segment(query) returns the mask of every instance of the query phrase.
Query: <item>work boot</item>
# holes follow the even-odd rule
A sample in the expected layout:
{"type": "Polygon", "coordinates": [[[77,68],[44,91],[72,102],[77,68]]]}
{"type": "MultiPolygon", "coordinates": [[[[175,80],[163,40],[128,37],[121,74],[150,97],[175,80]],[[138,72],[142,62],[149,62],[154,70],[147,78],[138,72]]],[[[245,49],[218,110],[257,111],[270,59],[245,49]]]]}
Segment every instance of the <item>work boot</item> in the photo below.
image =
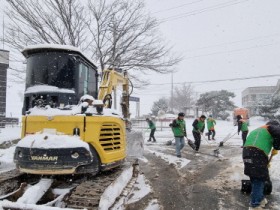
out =
{"type": "Polygon", "coordinates": [[[268,202],[266,198],[263,198],[263,199],[260,204],[260,206],[264,208],[265,206],[268,202]]]}
{"type": "Polygon", "coordinates": [[[213,138],[212,136],[212,140],[215,140],[214,136],[213,138]]]}
{"type": "Polygon", "coordinates": [[[153,140],[153,142],[156,142],[156,140],[153,140]]]}
{"type": "Polygon", "coordinates": [[[146,140],[149,142],[151,142],[151,139],[148,139],[150,140],[146,140]]]}
{"type": "Polygon", "coordinates": [[[181,155],[177,155],[178,158],[181,158],[181,155]]]}

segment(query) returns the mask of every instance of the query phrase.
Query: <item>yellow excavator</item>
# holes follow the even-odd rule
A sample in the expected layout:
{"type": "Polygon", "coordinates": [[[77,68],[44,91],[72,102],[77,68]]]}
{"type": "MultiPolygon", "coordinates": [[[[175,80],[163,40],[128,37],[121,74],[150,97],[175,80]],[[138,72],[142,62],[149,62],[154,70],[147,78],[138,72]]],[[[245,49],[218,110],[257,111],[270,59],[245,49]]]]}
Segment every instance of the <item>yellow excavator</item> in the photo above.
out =
{"type": "Polygon", "coordinates": [[[126,157],[126,123],[129,118],[129,82],[127,73],[119,70],[109,69],[102,72],[102,78],[99,90],[97,86],[98,80],[97,68],[81,51],[74,47],[62,45],[36,45],[25,48],[22,52],[27,60],[27,65],[26,88],[24,98],[21,139],[15,148],[14,161],[17,167],[21,172],[33,174],[49,174],[53,175],[62,174],[73,174],[88,173],[93,174],[116,167],[123,163],[126,157]],[[121,103],[123,115],[111,109],[112,101],[112,94],[118,85],[122,85],[122,98],[121,103]]]}

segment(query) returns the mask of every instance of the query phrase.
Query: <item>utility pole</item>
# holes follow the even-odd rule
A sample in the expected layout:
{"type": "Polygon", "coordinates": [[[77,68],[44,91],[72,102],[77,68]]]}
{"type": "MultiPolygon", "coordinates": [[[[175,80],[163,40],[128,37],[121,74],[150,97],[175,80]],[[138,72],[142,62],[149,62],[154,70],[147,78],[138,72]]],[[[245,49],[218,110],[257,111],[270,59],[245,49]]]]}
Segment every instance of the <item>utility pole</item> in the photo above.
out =
{"type": "Polygon", "coordinates": [[[171,76],[171,101],[170,106],[171,104],[171,111],[173,115],[173,71],[172,69],[171,76]]]}
{"type": "Polygon", "coordinates": [[[5,27],[4,18],[4,13],[3,15],[3,36],[2,37],[3,41],[2,39],[3,45],[3,50],[4,48],[4,31],[5,27]]]}

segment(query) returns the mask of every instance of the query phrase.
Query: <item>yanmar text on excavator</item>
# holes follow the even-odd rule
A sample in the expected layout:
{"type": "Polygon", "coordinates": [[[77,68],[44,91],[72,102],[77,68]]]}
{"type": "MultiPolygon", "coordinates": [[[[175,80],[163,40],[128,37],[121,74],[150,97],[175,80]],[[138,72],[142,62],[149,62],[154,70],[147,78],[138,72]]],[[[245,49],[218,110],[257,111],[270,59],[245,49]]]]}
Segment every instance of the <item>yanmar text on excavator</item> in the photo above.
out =
{"type": "Polygon", "coordinates": [[[34,174],[71,174],[86,173],[95,174],[103,170],[107,170],[120,165],[126,157],[126,123],[129,117],[129,80],[126,72],[117,71],[113,69],[103,71],[101,84],[98,90],[98,78],[97,67],[78,49],[72,46],[58,45],[37,45],[25,48],[22,52],[27,60],[26,88],[24,98],[21,139],[16,148],[14,156],[14,160],[18,168],[21,172],[34,174]],[[121,105],[123,114],[118,114],[116,110],[111,109],[112,101],[111,95],[118,85],[122,87],[121,105]]]}

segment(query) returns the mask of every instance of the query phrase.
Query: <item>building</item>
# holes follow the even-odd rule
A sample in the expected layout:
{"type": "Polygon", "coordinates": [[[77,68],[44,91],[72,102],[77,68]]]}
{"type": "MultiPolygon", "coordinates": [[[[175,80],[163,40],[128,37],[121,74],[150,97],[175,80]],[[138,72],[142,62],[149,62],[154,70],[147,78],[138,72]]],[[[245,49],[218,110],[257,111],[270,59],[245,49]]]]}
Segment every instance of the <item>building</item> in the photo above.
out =
{"type": "Polygon", "coordinates": [[[0,121],[4,119],[6,115],[6,96],[7,78],[7,70],[9,66],[9,51],[4,50],[0,50],[0,121]]]}
{"type": "Polygon", "coordinates": [[[9,51],[3,50],[0,49],[0,127],[4,127],[7,123],[18,123],[18,119],[16,118],[6,118],[6,99],[7,81],[7,70],[9,66],[9,51]]]}
{"type": "Polygon", "coordinates": [[[276,88],[274,95],[278,95],[280,98],[280,78],[277,83],[276,88]]]}
{"type": "Polygon", "coordinates": [[[254,116],[259,114],[259,107],[271,99],[274,94],[276,93],[277,89],[277,87],[279,91],[280,80],[278,80],[278,86],[266,86],[250,87],[246,88],[243,92],[242,90],[242,107],[249,109],[250,115],[250,116],[254,116]]]}

